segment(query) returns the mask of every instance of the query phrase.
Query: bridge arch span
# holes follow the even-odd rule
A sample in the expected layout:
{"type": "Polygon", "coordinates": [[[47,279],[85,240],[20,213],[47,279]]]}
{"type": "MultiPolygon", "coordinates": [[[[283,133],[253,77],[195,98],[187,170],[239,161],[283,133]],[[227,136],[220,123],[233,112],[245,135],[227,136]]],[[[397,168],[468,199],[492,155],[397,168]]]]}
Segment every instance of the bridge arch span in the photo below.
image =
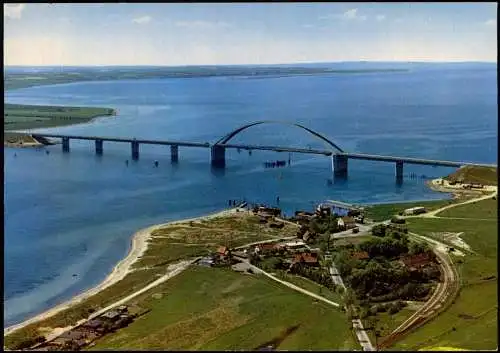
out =
{"type": "Polygon", "coordinates": [[[228,142],[234,137],[243,131],[251,127],[258,125],[271,123],[275,123],[293,126],[300,128],[304,130],[323,141],[335,150],[342,153],[344,152],[339,146],[332,141],[315,131],[300,124],[296,123],[288,122],[284,121],[262,120],[264,121],[259,121],[247,124],[240,127],[234,130],[217,141],[214,145],[222,145],[228,142]]]}

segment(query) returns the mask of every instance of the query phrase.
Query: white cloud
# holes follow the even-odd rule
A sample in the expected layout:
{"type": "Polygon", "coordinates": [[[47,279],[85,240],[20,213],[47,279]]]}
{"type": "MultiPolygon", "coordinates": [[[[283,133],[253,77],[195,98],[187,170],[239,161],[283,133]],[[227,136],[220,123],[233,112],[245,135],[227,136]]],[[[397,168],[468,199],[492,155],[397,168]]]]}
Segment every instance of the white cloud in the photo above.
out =
{"type": "Polygon", "coordinates": [[[310,24],[303,24],[302,27],[305,28],[311,28],[316,27],[314,25],[310,24]]]}
{"type": "Polygon", "coordinates": [[[200,20],[196,20],[192,21],[180,21],[174,22],[175,26],[189,28],[208,28],[225,27],[223,28],[231,27],[232,25],[228,23],[220,21],[213,22],[200,20]]]}
{"type": "Polygon", "coordinates": [[[358,10],[357,8],[353,8],[348,10],[341,14],[328,14],[317,17],[321,20],[337,19],[350,20],[356,20],[363,21],[367,19],[367,15],[358,15],[358,10]]]}
{"type": "Polygon", "coordinates": [[[377,15],[376,18],[377,21],[381,21],[385,20],[386,16],[384,15],[377,15]]]}
{"type": "Polygon", "coordinates": [[[147,15],[145,16],[143,16],[136,18],[133,19],[132,22],[138,24],[145,24],[149,23],[152,19],[152,17],[147,15]]]}
{"type": "Polygon", "coordinates": [[[4,17],[6,17],[12,19],[20,19],[22,15],[22,13],[26,6],[25,4],[4,4],[4,17]]]}
{"type": "Polygon", "coordinates": [[[366,20],[367,16],[361,15],[363,16],[358,15],[358,9],[356,8],[348,10],[347,11],[343,13],[342,17],[345,19],[352,20],[362,20],[360,21],[366,20]]]}
{"type": "Polygon", "coordinates": [[[495,19],[491,19],[484,22],[484,24],[488,26],[496,27],[497,25],[497,20],[495,19]]]}

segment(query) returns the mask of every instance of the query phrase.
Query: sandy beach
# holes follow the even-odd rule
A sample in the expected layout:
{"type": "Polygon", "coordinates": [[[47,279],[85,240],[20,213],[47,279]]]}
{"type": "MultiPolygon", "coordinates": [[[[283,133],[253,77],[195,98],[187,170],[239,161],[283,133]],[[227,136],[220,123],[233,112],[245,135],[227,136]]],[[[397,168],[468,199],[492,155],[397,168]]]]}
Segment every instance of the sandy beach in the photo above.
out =
{"type": "Polygon", "coordinates": [[[148,247],[148,242],[153,231],[171,225],[193,221],[204,220],[230,215],[239,211],[244,214],[244,209],[233,208],[233,209],[224,210],[213,214],[187,219],[179,220],[151,226],[140,230],[133,235],[130,249],[126,257],[117,264],[109,275],[100,284],[74,297],[68,301],[60,304],[38,315],[23,322],[4,329],[4,336],[26,326],[46,319],[83,301],[123,279],[128,274],[132,271],[131,266],[144,254],[148,247]]]}

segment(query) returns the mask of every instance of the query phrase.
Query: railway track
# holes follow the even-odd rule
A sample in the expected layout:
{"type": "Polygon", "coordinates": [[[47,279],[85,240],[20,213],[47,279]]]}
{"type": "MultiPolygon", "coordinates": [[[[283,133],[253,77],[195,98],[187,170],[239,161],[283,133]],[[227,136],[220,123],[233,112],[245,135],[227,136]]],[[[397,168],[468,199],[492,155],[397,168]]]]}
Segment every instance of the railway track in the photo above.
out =
{"type": "Polygon", "coordinates": [[[379,344],[378,349],[386,348],[412,330],[427,322],[436,316],[450,299],[457,294],[459,288],[458,275],[448,255],[434,248],[434,251],[439,260],[443,277],[443,282],[438,284],[434,292],[427,302],[416,312],[409,318],[399,326],[379,344]]]}

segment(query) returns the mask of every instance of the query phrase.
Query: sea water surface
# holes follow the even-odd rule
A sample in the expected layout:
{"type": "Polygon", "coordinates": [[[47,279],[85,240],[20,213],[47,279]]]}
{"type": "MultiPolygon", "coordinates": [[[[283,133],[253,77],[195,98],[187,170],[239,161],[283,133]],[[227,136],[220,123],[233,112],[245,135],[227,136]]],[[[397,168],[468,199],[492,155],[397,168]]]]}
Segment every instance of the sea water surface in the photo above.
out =
{"type": "MultiPolygon", "coordinates": [[[[402,186],[396,186],[394,178],[394,164],[363,161],[349,161],[349,177],[346,183],[328,183],[332,176],[330,158],[321,156],[291,154],[291,166],[269,170],[262,166],[265,161],[288,160],[289,153],[227,151],[227,170],[217,173],[210,171],[210,150],[202,148],[179,148],[179,164],[170,164],[170,149],[166,146],[140,146],[140,160],[126,165],[125,160],[130,159],[130,144],[104,142],[104,156],[96,157],[92,141],[71,141],[71,153],[63,154],[59,144],[41,150],[4,148],[4,247],[4,327],[15,324],[62,302],[102,281],[129,249],[131,235],[143,227],[172,220],[201,215],[225,208],[230,198],[275,205],[277,196],[284,211],[289,214],[298,209],[311,209],[315,203],[328,199],[359,203],[370,203],[444,198],[449,195],[430,191],[421,179],[409,179],[409,173],[436,177],[447,174],[454,169],[405,165],[405,179],[402,186]],[[159,168],[152,166],[155,160],[159,160],[159,168]]],[[[213,142],[244,124],[260,120],[277,120],[300,123],[328,137],[346,151],[451,160],[497,163],[497,88],[496,65],[451,67],[435,64],[414,68],[407,72],[356,74],[340,74],[271,78],[199,78],[88,82],[35,87],[6,92],[5,99],[9,103],[111,107],[117,109],[118,116],[98,119],[88,124],[41,130],[59,133],[213,142]]],[[[323,143],[298,127],[267,123],[247,129],[231,140],[238,143],[325,148],[323,143]]]]}

